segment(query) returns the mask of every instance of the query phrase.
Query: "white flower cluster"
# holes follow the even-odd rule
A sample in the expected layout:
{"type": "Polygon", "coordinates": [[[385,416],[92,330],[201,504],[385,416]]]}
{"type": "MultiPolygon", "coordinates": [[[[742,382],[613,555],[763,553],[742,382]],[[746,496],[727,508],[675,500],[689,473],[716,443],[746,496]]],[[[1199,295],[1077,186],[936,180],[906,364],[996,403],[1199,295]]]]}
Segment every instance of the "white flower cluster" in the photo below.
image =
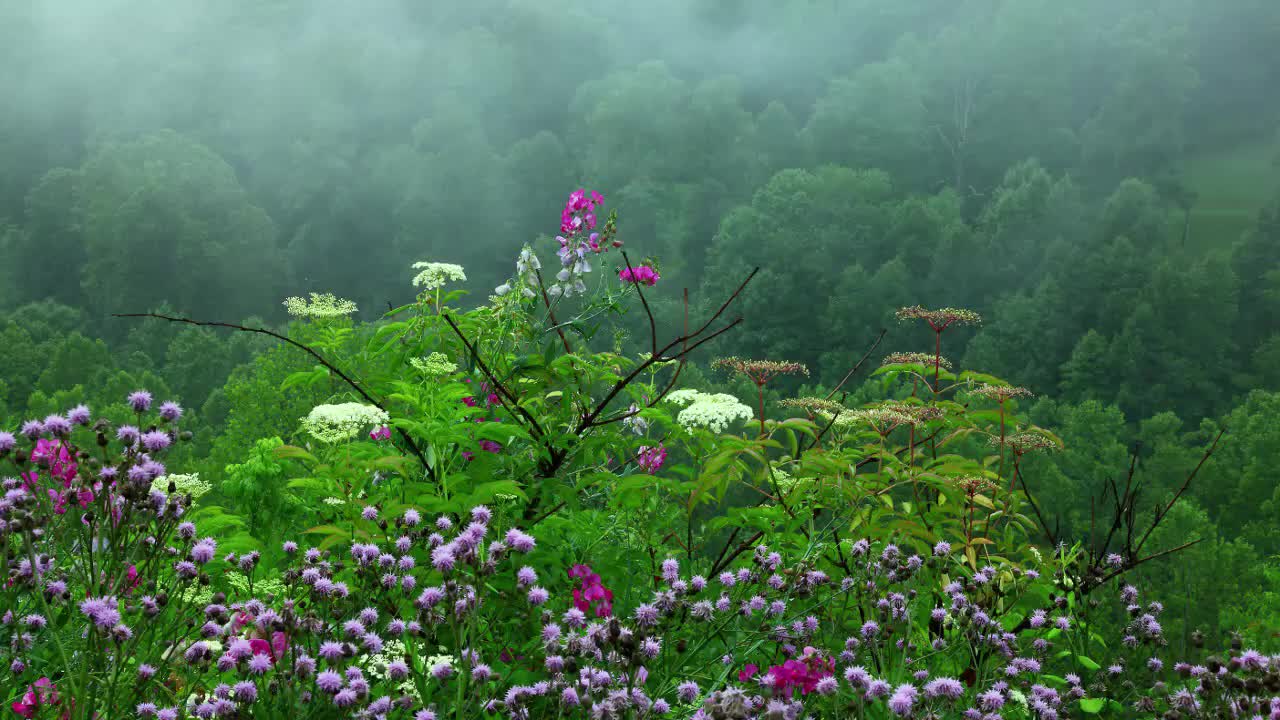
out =
{"type": "Polygon", "coordinates": [[[499,286],[494,290],[496,296],[500,298],[508,295],[514,288],[519,288],[521,296],[525,298],[532,298],[537,295],[532,288],[537,284],[534,272],[541,268],[541,263],[530,247],[526,245],[522,249],[516,261],[516,275],[514,279],[499,286]]]}
{"type": "Polygon", "coordinates": [[[302,419],[302,428],[318,440],[325,443],[334,443],[354,438],[365,428],[384,424],[390,419],[386,412],[374,406],[353,402],[348,403],[323,405],[316,406],[307,417],[302,419]]]}
{"type": "Polygon", "coordinates": [[[456,661],[454,657],[450,655],[444,654],[428,657],[426,661],[426,667],[430,670],[442,665],[446,665],[456,670],[456,661]]]}
{"type": "Polygon", "coordinates": [[[171,482],[175,485],[175,492],[180,494],[189,495],[194,499],[202,496],[212,489],[211,484],[206,481],[200,480],[198,472],[191,474],[171,474],[158,477],[152,481],[151,490],[168,495],[168,487],[171,482]]]}
{"type": "Polygon", "coordinates": [[[340,506],[346,504],[346,501],[340,498],[334,497],[328,497],[321,500],[326,504],[332,506],[340,506]]]}
{"type": "Polygon", "coordinates": [[[691,390],[678,390],[668,395],[667,400],[676,404],[688,404],[677,416],[677,420],[687,431],[697,427],[704,427],[714,433],[721,433],[731,424],[740,419],[746,421],[755,417],[752,408],[743,404],[733,395],[722,393],[709,394],[691,390]]]}
{"type": "Polygon", "coordinates": [[[423,374],[432,377],[444,376],[457,371],[457,365],[449,360],[445,354],[440,352],[433,352],[425,358],[411,358],[409,364],[423,374]]]}
{"type": "Polygon", "coordinates": [[[413,286],[421,287],[425,290],[435,290],[452,281],[463,281],[467,279],[462,266],[454,264],[430,262],[418,262],[413,264],[412,268],[421,271],[413,278],[413,286]]]}
{"type": "Polygon", "coordinates": [[[300,297],[288,297],[283,303],[290,315],[294,317],[329,318],[343,316],[357,312],[357,307],[354,302],[336,297],[332,294],[326,293],[310,293],[310,302],[300,297]]]}

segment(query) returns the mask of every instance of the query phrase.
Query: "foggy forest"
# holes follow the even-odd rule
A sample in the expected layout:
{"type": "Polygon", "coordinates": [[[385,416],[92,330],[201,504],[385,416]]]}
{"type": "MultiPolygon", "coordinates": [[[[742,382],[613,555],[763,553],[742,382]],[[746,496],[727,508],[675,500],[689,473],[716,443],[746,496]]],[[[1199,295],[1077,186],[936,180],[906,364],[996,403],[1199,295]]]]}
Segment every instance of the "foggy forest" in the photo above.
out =
{"type": "Polygon", "coordinates": [[[222,718],[830,720],[1280,719],[1280,1],[1246,0],[0,0],[0,716],[46,720],[222,718]]]}

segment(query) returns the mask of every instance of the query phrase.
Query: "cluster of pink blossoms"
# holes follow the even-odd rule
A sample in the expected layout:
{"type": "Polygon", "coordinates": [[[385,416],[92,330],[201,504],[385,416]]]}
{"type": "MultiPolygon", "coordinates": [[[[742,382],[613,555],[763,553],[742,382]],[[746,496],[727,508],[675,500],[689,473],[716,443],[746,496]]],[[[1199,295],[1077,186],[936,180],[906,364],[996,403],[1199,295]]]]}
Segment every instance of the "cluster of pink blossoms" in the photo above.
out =
{"type": "Polygon", "coordinates": [[[562,234],[556,237],[560,247],[557,253],[563,267],[556,275],[556,283],[546,290],[553,297],[579,295],[586,293],[586,285],[582,278],[593,270],[587,254],[599,254],[611,247],[620,247],[622,242],[612,238],[612,220],[603,233],[595,231],[598,223],[595,209],[605,202],[598,192],[579,189],[572,192],[562,212],[560,229],[562,234]]]}
{"type": "Polygon", "coordinates": [[[612,613],[612,605],[613,595],[612,591],[602,585],[601,577],[592,571],[588,565],[578,564],[572,566],[568,572],[569,578],[581,580],[581,586],[571,591],[575,608],[585,613],[594,610],[595,617],[609,617],[612,613]]]}
{"type": "MultiPolygon", "coordinates": [[[[807,645],[800,656],[788,659],[780,665],[772,666],[766,674],[765,681],[777,694],[784,697],[792,695],[795,689],[799,689],[803,696],[816,691],[825,678],[833,678],[835,664],[832,659],[823,657],[820,651],[807,645]]],[[[754,672],[747,673],[756,667],[749,664],[739,676],[740,680],[749,679],[754,672]]]]}
{"type": "Polygon", "coordinates": [[[636,460],[638,466],[645,472],[649,474],[654,474],[661,468],[665,461],[667,454],[666,448],[661,444],[654,446],[642,446],[639,448],[636,460]]]}
{"type": "MultiPolygon", "coordinates": [[[[26,692],[22,697],[11,704],[11,709],[20,717],[30,719],[35,717],[38,710],[42,707],[52,707],[60,704],[60,699],[56,688],[48,677],[42,677],[32,685],[28,685],[26,692]]],[[[70,717],[70,711],[66,711],[61,717],[70,717]]]]}
{"type": "Polygon", "coordinates": [[[619,279],[624,282],[635,284],[642,284],[652,287],[661,279],[657,271],[649,265],[641,265],[634,267],[625,267],[620,270],[619,275],[619,279]]]}

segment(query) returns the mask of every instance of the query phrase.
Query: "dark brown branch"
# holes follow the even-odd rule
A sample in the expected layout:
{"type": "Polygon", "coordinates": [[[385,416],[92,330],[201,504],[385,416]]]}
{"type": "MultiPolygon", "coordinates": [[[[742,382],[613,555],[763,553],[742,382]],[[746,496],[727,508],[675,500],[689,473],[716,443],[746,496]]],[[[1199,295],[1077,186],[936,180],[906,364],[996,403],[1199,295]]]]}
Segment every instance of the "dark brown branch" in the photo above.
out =
{"type": "Polygon", "coordinates": [[[870,347],[859,360],[846,374],[843,378],[827,395],[825,399],[829,400],[833,396],[845,385],[860,368],[880,344],[887,332],[887,328],[882,328],[876,339],[870,347]]]}
{"type": "Polygon", "coordinates": [[[1203,466],[1215,451],[1221,438],[1226,431],[1225,425],[1215,437],[1209,448],[1205,451],[1200,460],[1178,490],[1161,511],[1157,511],[1152,523],[1134,549],[1135,556],[1140,551],[1151,534],[1162,521],[1173,506],[1190,485],[1193,480],[1203,466]]]}
{"type": "Polygon", "coordinates": [[[1131,563],[1127,563],[1122,567],[1087,585],[1083,592],[1087,594],[1092,589],[1103,585],[1115,578],[1149,561],[1178,552],[1201,542],[1203,537],[1156,553],[1131,563]]]}
{"type": "Polygon", "coordinates": [[[517,398],[498,379],[487,366],[477,350],[465,336],[448,313],[442,315],[443,318],[461,340],[482,371],[503,397],[513,414],[519,414],[527,421],[534,436],[540,438],[546,435],[537,420],[525,409],[521,406],[517,398]]]}
{"type": "MultiPolygon", "coordinates": [[[[204,327],[221,327],[246,332],[262,334],[278,339],[306,352],[349,385],[368,402],[387,413],[386,407],[367,392],[353,379],[322,356],[319,352],[308,346],[281,334],[262,328],[249,327],[230,323],[203,321],[154,313],[114,313],[112,317],[127,318],[152,318],[204,327]]],[[[426,469],[433,470],[425,456],[410,435],[402,429],[397,428],[398,433],[426,469]]]]}
{"type": "Polygon", "coordinates": [[[648,319],[651,337],[651,348],[652,354],[656,356],[658,354],[657,345],[656,322],[650,307],[644,295],[641,284],[635,276],[635,271],[624,249],[621,254],[631,275],[634,285],[648,319]]]}
{"type": "Polygon", "coordinates": [[[547,310],[547,316],[560,338],[567,354],[573,354],[566,336],[562,328],[554,315],[550,298],[545,288],[540,269],[534,268],[535,275],[539,288],[540,293],[547,310]]]}
{"type": "Polygon", "coordinates": [[[1014,460],[1014,481],[1023,480],[1020,484],[1024,495],[1030,504],[1043,531],[1050,544],[1050,546],[1056,548],[1058,544],[1055,534],[1049,527],[1046,522],[1028,488],[1024,478],[1021,477],[1020,470],[1020,464],[1015,453],[1014,460]]]}
{"type": "Polygon", "coordinates": [[[688,344],[689,340],[702,335],[706,330],[727,308],[759,271],[757,266],[703,326],[693,333],[686,333],[674,339],[639,365],[624,378],[618,380],[602,400],[584,416],[575,429],[573,434],[578,435],[594,425],[595,421],[613,399],[642,372],[660,360],[669,360],[682,358],[703,343],[712,339],[739,324],[742,319],[738,318],[719,330],[691,345],[688,344]],[[666,357],[666,353],[678,345],[682,346],[681,351],[674,356],[666,357]]]}

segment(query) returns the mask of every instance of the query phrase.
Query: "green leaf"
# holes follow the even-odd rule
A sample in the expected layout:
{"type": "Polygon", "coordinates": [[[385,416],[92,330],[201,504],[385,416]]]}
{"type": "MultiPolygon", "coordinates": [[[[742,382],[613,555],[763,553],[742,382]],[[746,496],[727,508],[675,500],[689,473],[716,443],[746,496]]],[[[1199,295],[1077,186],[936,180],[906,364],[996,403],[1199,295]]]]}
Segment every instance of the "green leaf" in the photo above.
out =
{"type": "Polygon", "coordinates": [[[1091,671],[1096,671],[1101,667],[1097,662],[1086,656],[1077,654],[1076,658],[1080,665],[1091,671]]]}
{"type": "Polygon", "coordinates": [[[1102,698],[1082,698],[1079,702],[1081,710],[1086,713],[1095,714],[1099,713],[1106,704],[1106,699],[1102,698]]]}

